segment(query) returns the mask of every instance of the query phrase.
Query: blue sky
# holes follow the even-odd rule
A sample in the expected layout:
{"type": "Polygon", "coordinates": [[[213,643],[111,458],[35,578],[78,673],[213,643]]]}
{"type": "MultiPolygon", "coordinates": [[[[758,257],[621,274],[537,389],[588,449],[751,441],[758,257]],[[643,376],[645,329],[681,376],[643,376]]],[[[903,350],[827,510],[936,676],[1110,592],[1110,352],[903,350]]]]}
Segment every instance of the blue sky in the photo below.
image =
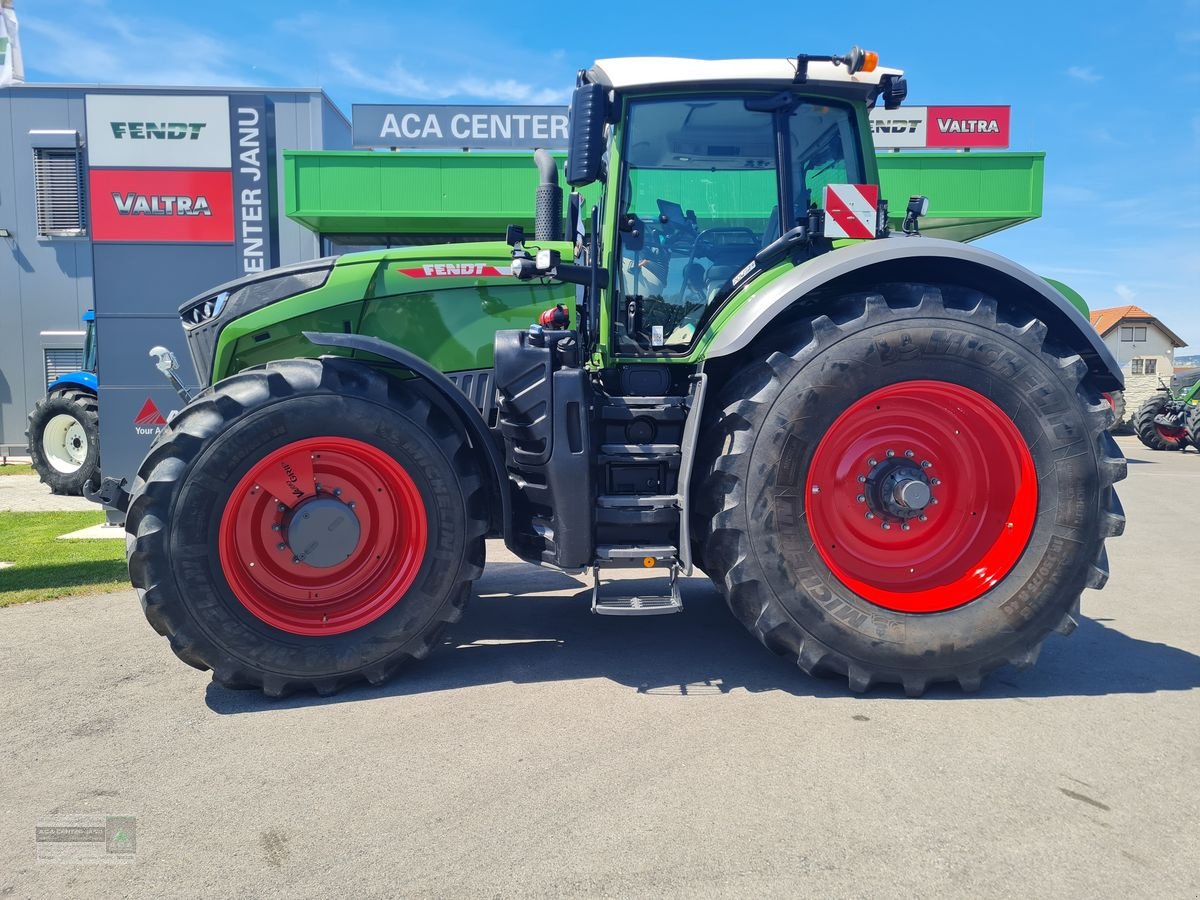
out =
{"type": "Polygon", "coordinates": [[[1137,302],[1200,349],[1200,0],[947,2],[827,4],[793,2],[772,4],[689,3],[506,4],[442,0],[430,3],[329,2],[321,4],[211,0],[205,4],[91,0],[17,0],[28,81],[321,86],[348,113],[352,102],[473,100],[478,102],[565,103],[576,69],[601,56],[680,55],[714,58],[843,51],[855,43],[879,51],[883,63],[907,70],[912,104],[1012,104],[1013,148],[1047,151],[1044,218],[988,239],[983,245],[1078,288],[1094,308],[1137,302]],[[739,8],[757,12],[753,21],[734,18],[739,8]]]}

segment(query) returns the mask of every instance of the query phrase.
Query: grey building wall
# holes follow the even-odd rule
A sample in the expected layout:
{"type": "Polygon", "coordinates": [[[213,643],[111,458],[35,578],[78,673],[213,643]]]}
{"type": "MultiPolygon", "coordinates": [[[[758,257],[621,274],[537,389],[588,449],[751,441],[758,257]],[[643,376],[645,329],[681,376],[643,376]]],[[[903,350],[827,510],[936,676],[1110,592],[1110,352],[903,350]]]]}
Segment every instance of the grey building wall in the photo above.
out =
{"type": "Polygon", "coordinates": [[[80,315],[90,307],[97,310],[101,396],[102,464],[105,474],[122,475],[151,439],[133,431],[126,406],[142,406],[149,391],[162,400],[164,414],[174,407],[146,353],[154,342],[174,348],[186,370],[190,368],[176,314],[178,304],[209,286],[239,275],[233,245],[170,243],[93,244],[91,238],[41,238],[37,236],[30,130],[74,129],[87,149],[85,98],[88,94],[262,96],[268,101],[273,139],[270,176],[274,189],[270,213],[278,250],[271,264],[289,264],[319,255],[318,237],[283,216],[284,178],[283,150],[349,147],[350,124],[320,90],[24,85],[0,89],[0,225],[13,236],[0,239],[0,444],[23,444],[26,414],[45,390],[43,346],[82,347],[81,336],[42,337],[42,332],[81,332],[80,315]],[[94,275],[95,248],[104,249],[99,296],[94,275]],[[117,423],[137,440],[113,443],[117,423]]]}
{"type": "Polygon", "coordinates": [[[0,229],[7,229],[12,236],[0,239],[0,443],[23,443],[26,414],[45,390],[43,350],[48,347],[82,348],[81,336],[40,336],[43,331],[82,332],[81,315],[92,306],[92,248],[88,238],[38,238],[34,203],[32,130],[74,130],[84,134],[84,108],[82,94],[26,88],[19,90],[0,90],[0,229]]]}

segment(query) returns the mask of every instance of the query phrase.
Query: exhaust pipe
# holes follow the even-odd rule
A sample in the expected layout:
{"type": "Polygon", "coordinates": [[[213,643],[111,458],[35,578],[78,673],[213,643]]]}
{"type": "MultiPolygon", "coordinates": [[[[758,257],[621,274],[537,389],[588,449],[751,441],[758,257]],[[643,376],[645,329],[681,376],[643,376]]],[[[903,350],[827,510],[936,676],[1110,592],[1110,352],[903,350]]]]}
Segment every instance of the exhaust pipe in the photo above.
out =
{"type": "Polygon", "coordinates": [[[540,182],[537,188],[535,203],[535,239],[542,241],[562,241],[563,224],[562,213],[563,194],[558,182],[558,173],[556,161],[547,150],[540,148],[534,151],[534,160],[539,172],[540,182]]]}

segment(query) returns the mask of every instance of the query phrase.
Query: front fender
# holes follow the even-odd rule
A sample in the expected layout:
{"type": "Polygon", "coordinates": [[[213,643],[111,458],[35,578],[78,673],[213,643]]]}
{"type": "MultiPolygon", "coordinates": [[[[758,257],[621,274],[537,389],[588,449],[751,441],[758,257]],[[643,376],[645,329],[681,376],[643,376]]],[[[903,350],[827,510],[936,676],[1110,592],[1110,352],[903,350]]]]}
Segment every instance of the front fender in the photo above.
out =
{"type": "Polygon", "coordinates": [[[705,352],[705,358],[728,356],[745,349],[771,322],[819,288],[844,286],[847,291],[864,289],[872,284],[894,281],[956,284],[986,292],[999,300],[1018,302],[1045,322],[1051,335],[1082,356],[1099,390],[1123,390],[1123,375],[1117,360],[1080,310],[1042,277],[1004,257],[968,244],[923,237],[894,237],[846,246],[803,264],[776,279],[749,297],[726,318],[705,352]]]}

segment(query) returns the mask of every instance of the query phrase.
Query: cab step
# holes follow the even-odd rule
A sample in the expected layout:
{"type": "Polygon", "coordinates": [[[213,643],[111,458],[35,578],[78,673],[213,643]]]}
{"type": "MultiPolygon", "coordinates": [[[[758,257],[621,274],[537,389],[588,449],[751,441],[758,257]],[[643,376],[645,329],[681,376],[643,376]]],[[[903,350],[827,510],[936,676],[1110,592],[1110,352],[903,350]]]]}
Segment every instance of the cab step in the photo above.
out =
{"type": "Polygon", "coordinates": [[[669,593],[664,595],[653,595],[617,596],[600,598],[601,583],[599,566],[593,568],[594,581],[592,595],[592,612],[599,615],[628,616],[664,615],[682,612],[683,606],[678,585],[678,566],[672,565],[669,578],[669,593]]]}

